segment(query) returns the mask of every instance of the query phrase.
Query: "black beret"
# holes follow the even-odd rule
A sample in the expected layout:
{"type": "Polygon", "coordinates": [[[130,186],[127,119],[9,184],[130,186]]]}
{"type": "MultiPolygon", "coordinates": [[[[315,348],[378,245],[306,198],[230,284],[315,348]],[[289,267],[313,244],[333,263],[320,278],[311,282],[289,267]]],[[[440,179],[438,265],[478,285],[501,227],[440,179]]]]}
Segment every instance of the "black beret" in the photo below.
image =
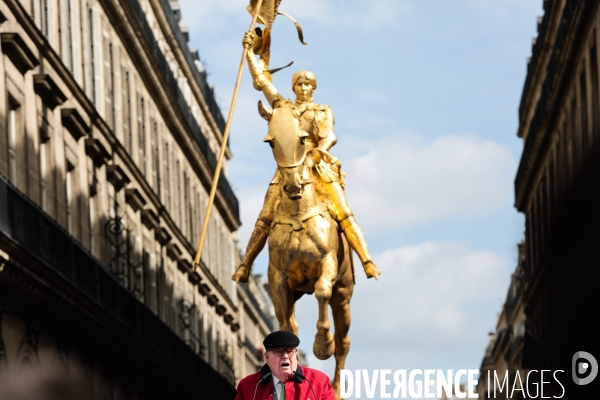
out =
{"type": "Polygon", "coordinates": [[[290,332],[286,331],[275,331],[266,336],[263,342],[265,349],[269,349],[281,347],[297,347],[300,342],[299,338],[294,334],[290,332]]]}

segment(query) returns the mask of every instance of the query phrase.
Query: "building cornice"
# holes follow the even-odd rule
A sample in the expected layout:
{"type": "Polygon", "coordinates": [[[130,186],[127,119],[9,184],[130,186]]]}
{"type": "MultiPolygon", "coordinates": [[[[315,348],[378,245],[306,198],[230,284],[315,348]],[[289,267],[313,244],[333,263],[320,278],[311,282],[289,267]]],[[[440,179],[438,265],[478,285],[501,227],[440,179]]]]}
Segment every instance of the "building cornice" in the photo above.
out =
{"type": "Polygon", "coordinates": [[[575,8],[571,9],[565,7],[561,9],[559,26],[565,31],[556,33],[562,38],[562,43],[552,43],[553,57],[544,67],[545,77],[541,90],[541,94],[535,106],[530,113],[531,117],[525,122],[520,122],[529,132],[525,135],[524,147],[515,181],[515,206],[520,212],[525,212],[532,193],[532,188],[540,175],[539,166],[546,157],[546,149],[551,141],[551,133],[560,116],[560,110],[562,103],[572,79],[570,71],[574,66],[580,47],[573,45],[580,42],[586,29],[588,19],[584,17],[591,14],[592,5],[597,7],[597,2],[588,0],[577,2],[567,0],[567,5],[571,4],[575,8]],[[560,44],[564,46],[557,48],[560,44]]]}
{"type": "MultiPolygon", "coordinates": [[[[166,32],[165,39],[190,85],[195,97],[201,105],[203,113],[220,145],[222,144],[224,130],[223,121],[219,124],[216,119],[207,102],[204,94],[200,86],[202,84],[208,88],[208,83],[200,75],[195,65],[192,60],[190,51],[183,37],[182,33],[166,0],[149,0],[155,15],[162,31],[166,32]]],[[[225,155],[229,160],[232,156],[231,151],[227,143],[225,155]]],[[[222,115],[218,115],[219,118],[223,119],[222,115]]],[[[215,101],[213,108],[217,105],[215,101]]]]}

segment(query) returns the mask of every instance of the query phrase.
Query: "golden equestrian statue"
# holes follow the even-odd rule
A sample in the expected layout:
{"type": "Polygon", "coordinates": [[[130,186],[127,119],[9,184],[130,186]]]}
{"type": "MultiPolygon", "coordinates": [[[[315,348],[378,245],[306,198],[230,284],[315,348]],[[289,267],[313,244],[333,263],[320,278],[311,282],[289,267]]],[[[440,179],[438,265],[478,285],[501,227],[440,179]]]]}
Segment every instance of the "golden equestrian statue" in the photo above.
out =
{"type": "MultiPolygon", "coordinates": [[[[294,104],[294,112],[299,120],[299,130],[308,150],[313,155],[312,168],[316,173],[317,178],[316,187],[340,227],[353,250],[357,253],[368,278],[377,278],[380,272],[372,260],[362,231],[355,219],[345,197],[343,178],[339,160],[329,154],[329,149],[338,141],[333,131],[334,123],[333,113],[328,106],[314,103],[312,95],[317,86],[316,78],[311,71],[299,71],[292,77],[292,88],[296,96],[296,101],[285,100],[272,83],[270,75],[259,64],[254,56],[255,35],[247,32],[242,43],[249,47],[247,58],[255,89],[262,91],[270,105],[275,109],[284,104],[294,104]]],[[[231,278],[237,282],[247,282],[253,262],[266,243],[281,194],[280,175],[280,169],[278,169],[267,191],[263,207],[260,213],[241,264],[231,278]]],[[[263,118],[268,119],[268,112],[259,101],[259,112],[263,118]]],[[[270,132],[264,140],[270,143],[270,132]]],[[[269,125],[269,132],[274,129],[269,125]]]]}
{"type": "MultiPolygon", "coordinates": [[[[268,277],[277,319],[281,329],[298,334],[298,327],[294,313],[295,302],[306,293],[315,295],[318,301],[319,314],[313,350],[316,357],[323,360],[335,355],[336,363],[335,377],[332,385],[339,400],[340,373],[349,350],[350,302],[355,282],[351,249],[357,253],[368,278],[378,278],[380,272],[369,254],[365,238],[346,201],[340,160],[329,154],[329,150],[337,141],[334,131],[334,118],[331,109],[325,105],[314,103],[312,96],[317,87],[316,77],[310,71],[299,71],[292,77],[292,88],[296,96],[296,101],[285,100],[273,85],[271,74],[283,68],[269,70],[271,31],[276,15],[285,15],[295,23],[300,41],[305,45],[301,27],[292,17],[278,10],[281,0],[251,0],[247,9],[253,15],[249,30],[242,42],[244,49],[241,58],[222,143],[227,143],[244,66],[247,60],[255,89],[262,91],[272,109],[264,107],[259,100],[259,113],[268,123],[268,134],[264,139],[271,147],[278,167],[268,189],[263,206],[248,244],[244,258],[231,278],[237,282],[247,282],[253,262],[269,239],[269,258],[268,277]],[[330,333],[328,304],[332,309],[335,334],[330,333]],[[264,31],[255,27],[256,22],[265,25],[264,31]]],[[[194,269],[199,267],[226,146],[221,145],[194,263],[194,269]]]]}
{"type": "Polygon", "coordinates": [[[343,369],[350,342],[348,334],[351,318],[349,305],[354,286],[354,275],[351,248],[357,253],[368,278],[378,278],[380,272],[369,254],[365,238],[345,198],[343,174],[339,160],[329,154],[329,150],[337,141],[334,131],[334,115],[328,106],[314,103],[312,95],[317,86],[316,76],[308,71],[299,71],[292,77],[292,88],[296,96],[296,101],[285,100],[271,82],[270,75],[255,57],[256,35],[247,32],[242,42],[248,50],[247,59],[255,88],[263,92],[272,109],[265,108],[259,100],[259,113],[268,122],[268,133],[263,140],[270,144],[278,167],[265,196],[265,200],[241,263],[231,278],[237,282],[247,282],[253,262],[263,248],[268,238],[269,248],[268,279],[280,328],[298,334],[298,327],[294,314],[295,302],[305,293],[314,293],[318,301],[319,315],[313,350],[316,357],[323,360],[335,354],[336,368],[333,386],[339,397],[339,371],[343,369]],[[331,305],[335,331],[335,336],[331,332],[327,305],[331,305]]]}

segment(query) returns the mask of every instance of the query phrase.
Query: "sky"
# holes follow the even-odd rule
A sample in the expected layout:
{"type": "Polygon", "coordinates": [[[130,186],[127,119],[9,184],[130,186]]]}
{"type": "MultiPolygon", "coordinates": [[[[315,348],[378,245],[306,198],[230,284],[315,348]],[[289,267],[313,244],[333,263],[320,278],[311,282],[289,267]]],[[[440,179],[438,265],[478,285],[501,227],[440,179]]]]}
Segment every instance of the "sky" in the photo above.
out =
{"type": "MultiPolygon", "coordinates": [[[[293,22],[278,16],[272,32],[271,69],[295,61],[293,66],[274,74],[274,84],[285,97],[293,98],[290,80],[295,70],[308,69],[317,75],[318,87],[314,94],[315,102],[330,105],[335,115],[335,131],[339,143],[330,152],[341,160],[346,174],[347,199],[365,233],[373,258],[382,272],[379,281],[367,280],[357,262],[357,280],[352,301],[351,349],[347,359],[346,369],[477,369],[481,365],[490,330],[494,330],[517,260],[517,243],[523,239],[524,217],[515,210],[513,183],[522,149],[522,141],[517,137],[518,107],[538,18],[543,14],[542,0],[283,0],[279,8],[301,22],[307,47],[300,45],[293,22]]],[[[190,47],[197,47],[223,112],[227,116],[242,51],[241,39],[251,23],[246,0],[180,0],[184,24],[190,28],[190,47]]],[[[228,162],[228,177],[241,203],[240,245],[244,250],[276,166],[269,147],[261,141],[268,128],[255,107],[262,94],[254,90],[247,69],[243,77],[229,140],[234,157],[228,162]]],[[[296,312],[300,328],[301,347],[309,354],[308,364],[332,375],[334,360],[318,361],[311,353],[317,318],[317,304],[314,296],[304,296],[298,303],[296,312]]],[[[267,274],[266,248],[255,264],[253,272],[267,274]]]]}

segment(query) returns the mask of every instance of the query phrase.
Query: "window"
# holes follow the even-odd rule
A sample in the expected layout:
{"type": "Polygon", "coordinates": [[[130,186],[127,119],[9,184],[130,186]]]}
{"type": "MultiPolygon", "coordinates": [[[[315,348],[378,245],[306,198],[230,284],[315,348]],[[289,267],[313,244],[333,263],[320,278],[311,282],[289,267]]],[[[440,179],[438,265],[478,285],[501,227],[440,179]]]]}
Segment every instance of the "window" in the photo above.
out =
{"type": "Polygon", "coordinates": [[[35,0],[33,6],[34,19],[36,24],[44,36],[48,38],[49,32],[48,4],[48,0],[35,0]]]}
{"type": "Polygon", "coordinates": [[[130,76],[129,71],[127,71],[126,67],[123,67],[121,76],[122,80],[122,91],[123,101],[122,99],[123,107],[122,120],[123,130],[123,135],[124,145],[128,153],[132,156],[133,154],[133,136],[131,130],[131,103],[130,80],[130,76]]]}
{"type": "Polygon", "coordinates": [[[88,203],[89,211],[89,240],[90,246],[89,248],[91,253],[94,254],[95,252],[95,244],[94,242],[95,238],[94,234],[95,220],[95,204],[94,197],[90,195],[89,200],[89,205],[88,203]]]}
{"type": "Polygon", "coordinates": [[[158,123],[156,119],[152,118],[151,126],[152,126],[151,148],[152,156],[152,166],[153,184],[155,191],[160,199],[161,193],[160,171],[159,152],[159,132],[158,123]]]}
{"type": "Polygon", "coordinates": [[[83,59],[84,79],[85,93],[92,102],[96,103],[96,76],[95,78],[96,70],[95,44],[94,31],[95,27],[94,20],[94,13],[92,8],[86,0],[85,2],[82,14],[83,26],[84,55],[83,59]]]}
{"type": "Polygon", "coordinates": [[[203,217],[201,214],[201,210],[200,203],[201,205],[200,195],[198,191],[196,191],[194,204],[195,214],[193,218],[193,225],[194,229],[193,230],[194,234],[192,239],[194,244],[199,242],[200,231],[201,227],[201,218],[203,217]]]}
{"type": "Polygon", "coordinates": [[[167,211],[171,213],[171,189],[170,191],[171,183],[170,158],[169,143],[165,140],[164,147],[164,152],[163,157],[165,176],[165,202],[167,211]]]}
{"type": "Polygon", "coordinates": [[[48,211],[47,198],[47,170],[48,166],[47,153],[47,141],[41,140],[40,143],[39,153],[40,171],[40,194],[41,206],[44,211],[48,211]]]}
{"type": "Polygon", "coordinates": [[[9,99],[8,126],[8,138],[9,178],[13,185],[17,186],[18,181],[17,166],[17,138],[22,137],[21,120],[21,109],[19,104],[11,99],[9,99]]]}
{"type": "Polygon", "coordinates": [[[176,161],[175,180],[175,188],[176,192],[175,201],[175,206],[177,217],[177,222],[181,230],[183,223],[182,211],[181,198],[181,176],[180,161],[178,160],[176,161]]]}
{"type": "Polygon", "coordinates": [[[192,199],[190,195],[190,178],[186,176],[184,179],[185,189],[184,187],[185,192],[185,196],[186,218],[186,222],[187,234],[188,240],[193,241],[193,219],[192,221],[193,208],[192,199]]]}
{"type": "Polygon", "coordinates": [[[71,27],[72,15],[71,0],[61,0],[59,15],[60,23],[60,29],[59,33],[60,39],[60,52],[62,60],[69,71],[73,72],[73,54],[72,49],[73,37],[71,27]]]}
{"type": "Polygon", "coordinates": [[[139,91],[138,93],[138,131],[139,141],[138,145],[139,147],[139,165],[141,169],[143,175],[146,176],[147,172],[146,164],[146,137],[145,114],[145,106],[144,99],[139,91]]]}
{"type": "Polygon", "coordinates": [[[66,212],[67,222],[67,231],[72,234],[73,234],[73,186],[72,182],[73,176],[72,169],[68,169],[66,175],[66,202],[67,208],[66,212]]]}
{"type": "Polygon", "coordinates": [[[157,287],[156,264],[156,258],[154,254],[149,254],[145,249],[143,254],[144,272],[144,276],[145,280],[144,285],[145,289],[144,294],[144,299],[146,306],[152,310],[156,314],[158,313],[157,306],[158,308],[157,287]]]}
{"type": "Polygon", "coordinates": [[[105,31],[104,38],[104,67],[105,111],[105,119],[110,128],[114,131],[115,127],[115,118],[114,85],[113,54],[113,46],[107,33],[105,31]]]}

